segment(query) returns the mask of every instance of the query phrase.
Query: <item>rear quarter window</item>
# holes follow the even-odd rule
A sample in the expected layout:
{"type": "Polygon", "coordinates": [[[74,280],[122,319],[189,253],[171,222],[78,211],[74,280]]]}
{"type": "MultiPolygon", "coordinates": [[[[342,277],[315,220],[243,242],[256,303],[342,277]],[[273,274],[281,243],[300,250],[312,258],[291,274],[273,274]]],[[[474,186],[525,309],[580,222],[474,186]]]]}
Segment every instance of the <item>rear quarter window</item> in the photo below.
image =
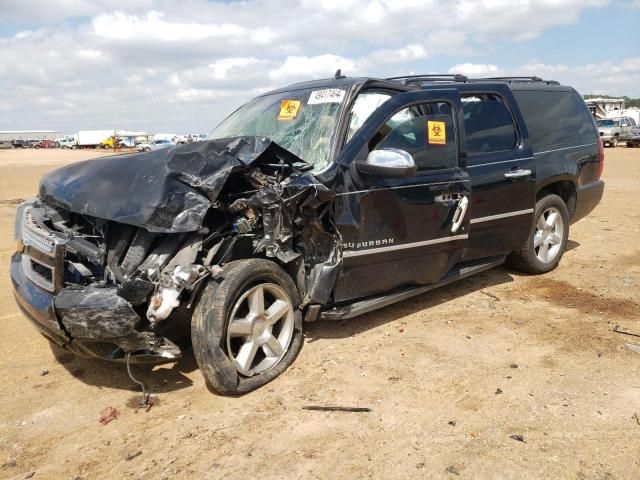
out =
{"type": "Polygon", "coordinates": [[[551,91],[515,90],[513,92],[526,123],[530,139],[535,147],[545,147],[565,143],[579,143],[584,144],[594,142],[597,136],[592,116],[581,97],[577,93],[569,91],[551,91]]]}

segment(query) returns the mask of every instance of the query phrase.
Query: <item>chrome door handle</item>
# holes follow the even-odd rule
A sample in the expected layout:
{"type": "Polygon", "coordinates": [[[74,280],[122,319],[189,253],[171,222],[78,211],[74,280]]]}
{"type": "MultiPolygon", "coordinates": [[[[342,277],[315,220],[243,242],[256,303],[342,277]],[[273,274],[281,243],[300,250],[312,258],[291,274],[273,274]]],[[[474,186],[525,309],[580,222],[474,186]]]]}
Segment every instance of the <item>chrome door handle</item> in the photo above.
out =
{"type": "Polygon", "coordinates": [[[532,171],[528,169],[519,169],[504,173],[505,178],[519,178],[528,176],[532,174],[532,171]]]}
{"type": "Polygon", "coordinates": [[[456,233],[459,229],[464,219],[468,207],[469,201],[467,196],[463,196],[459,201],[454,214],[452,222],[451,232],[456,233]]]}

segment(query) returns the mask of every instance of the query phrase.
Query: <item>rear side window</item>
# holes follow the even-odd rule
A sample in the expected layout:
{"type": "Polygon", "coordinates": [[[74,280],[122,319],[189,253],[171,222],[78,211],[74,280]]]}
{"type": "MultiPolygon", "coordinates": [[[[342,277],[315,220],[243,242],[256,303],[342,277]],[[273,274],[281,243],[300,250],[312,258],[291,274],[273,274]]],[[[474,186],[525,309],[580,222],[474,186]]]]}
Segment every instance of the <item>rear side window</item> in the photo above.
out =
{"type": "Polygon", "coordinates": [[[403,150],[411,154],[419,171],[434,170],[453,168],[458,167],[458,154],[456,132],[453,121],[452,107],[449,103],[439,102],[431,102],[404,109],[398,112],[388,121],[383,125],[370,142],[369,146],[370,150],[377,149],[394,148],[403,150]]]}
{"type": "Polygon", "coordinates": [[[499,96],[491,94],[475,94],[462,96],[462,101],[466,138],[467,152],[471,154],[503,151],[513,149],[517,141],[516,131],[510,111],[499,96]]]}
{"type": "Polygon", "coordinates": [[[532,143],[537,147],[542,147],[564,143],[587,143],[595,141],[596,135],[592,117],[584,102],[575,92],[559,91],[543,91],[515,90],[513,92],[525,120],[532,143]]]}

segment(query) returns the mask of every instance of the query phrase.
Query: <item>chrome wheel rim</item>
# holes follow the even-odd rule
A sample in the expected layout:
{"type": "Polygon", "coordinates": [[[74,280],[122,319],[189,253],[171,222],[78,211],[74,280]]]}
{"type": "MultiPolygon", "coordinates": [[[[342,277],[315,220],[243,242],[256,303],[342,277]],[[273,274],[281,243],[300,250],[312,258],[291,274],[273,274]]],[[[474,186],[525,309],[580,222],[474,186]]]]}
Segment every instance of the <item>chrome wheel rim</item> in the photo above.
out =
{"type": "Polygon", "coordinates": [[[294,311],[293,306],[286,292],[276,284],[264,283],[255,286],[248,290],[237,300],[232,310],[227,331],[227,351],[238,372],[245,376],[251,376],[263,373],[277,365],[285,355],[289,347],[293,336],[294,326],[294,311]]]}
{"type": "Polygon", "coordinates": [[[534,248],[536,256],[540,262],[547,264],[552,262],[556,259],[560,252],[562,245],[564,233],[564,222],[560,211],[554,207],[550,207],[543,212],[538,219],[534,236],[534,248]]]}

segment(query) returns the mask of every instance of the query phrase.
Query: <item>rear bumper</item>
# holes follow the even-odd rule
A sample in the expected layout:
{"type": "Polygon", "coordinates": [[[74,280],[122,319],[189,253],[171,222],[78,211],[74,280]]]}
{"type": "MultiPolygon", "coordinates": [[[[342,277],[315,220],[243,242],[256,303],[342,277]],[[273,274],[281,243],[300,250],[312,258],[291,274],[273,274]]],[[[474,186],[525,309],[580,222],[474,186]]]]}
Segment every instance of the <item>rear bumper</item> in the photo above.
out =
{"type": "Polygon", "coordinates": [[[25,276],[20,253],[15,253],[12,258],[10,271],[16,302],[26,316],[42,334],[58,345],[78,355],[105,359],[115,361],[123,361],[127,353],[131,354],[131,361],[154,363],[172,361],[180,356],[180,349],[164,337],[158,337],[154,332],[137,329],[144,322],[127,302],[116,294],[116,288],[100,288],[91,286],[77,289],[62,289],[55,295],[47,292],[33,283],[25,276]]]}
{"type": "Polygon", "coordinates": [[[603,195],[604,187],[604,183],[601,179],[597,181],[593,182],[586,185],[578,187],[575,210],[571,219],[571,223],[574,223],[588,215],[599,203],[603,195]]]}

